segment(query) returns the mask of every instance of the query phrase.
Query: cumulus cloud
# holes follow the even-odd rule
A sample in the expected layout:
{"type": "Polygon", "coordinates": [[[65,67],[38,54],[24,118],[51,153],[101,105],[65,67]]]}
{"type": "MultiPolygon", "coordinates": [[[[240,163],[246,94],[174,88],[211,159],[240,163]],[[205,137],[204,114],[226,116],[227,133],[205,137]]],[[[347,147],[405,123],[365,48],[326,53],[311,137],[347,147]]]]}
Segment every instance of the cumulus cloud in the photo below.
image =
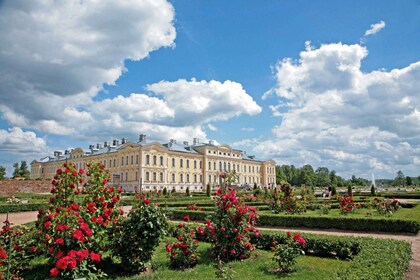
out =
{"type": "Polygon", "coordinates": [[[20,154],[47,152],[50,152],[51,150],[44,139],[37,137],[35,133],[30,131],[23,131],[22,129],[15,127],[8,130],[0,130],[0,151],[7,153],[20,154]]]}
{"type": "Polygon", "coordinates": [[[368,36],[376,34],[378,32],[383,29],[386,25],[384,21],[382,19],[381,21],[375,24],[373,24],[369,27],[371,28],[367,30],[366,31],[364,35],[364,36],[368,36]]]}
{"type": "Polygon", "coordinates": [[[75,132],[71,129],[59,129],[60,126],[69,124],[67,120],[69,116],[64,110],[75,113],[70,117],[88,119],[89,115],[81,111],[83,107],[93,103],[92,98],[97,94],[104,84],[113,85],[125,70],[124,63],[126,59],[137,61],[147,57],[149,53],[159,48],[172,46],[176,35],[173,24],[174,10],[171,4],[164,0],[150,1],[146,0],[140,1],[135,0],[120,2],[96,1],[21,1],[4,1],[0,10],[0,36],[2,40],[0,48],[0,111],[4,119],[13,125],[33,128],[48,133],[70,134],[75,132]]]}
{"type": "Polygon", "coordinates": [[[275,139],[262,142],[256,147],[256,151],[268,155],[272,154],[281,163],[290,163],[298,165],[308,163],[318,166],[328,166],[348,176],[354,173],[368,177],[371,171],[387,177],[393,177],[398,169],[416,174],[419,168],[417,160],[420,154],[420,95],[418,91],[420,87],[420,62],[416,62],[401,69],[394,69],[390,71],[374,71],[366,73],[361,70],[361,63],[368,53],[367,49],[361,45],[326,44],[318,48],[307,48],[301,53],[298,61],[287,58],[279,62],[276,67],[277,86],[270,90],[270,95],[278,95],[278,103],[270,107],[274,116],[280,116],[281,123],[272,129],[275,139]]]}
{"type": "Polygon", "coordinates": [[[213,80],[209,81],[202,80],[198,81],[193,79],[189,81],[181,79],[173,82],[163,81],[153,84],[147,85],[148,90],[155,93],[163,98],[175,112],[174,122],[178,124],[189,124],[193,123],[198,124],[212,121],[225,120],[243,114],[254,115],[260,113],[262,109],[244,89],[240,83],[229,81],[221,82],[213,80]]]}

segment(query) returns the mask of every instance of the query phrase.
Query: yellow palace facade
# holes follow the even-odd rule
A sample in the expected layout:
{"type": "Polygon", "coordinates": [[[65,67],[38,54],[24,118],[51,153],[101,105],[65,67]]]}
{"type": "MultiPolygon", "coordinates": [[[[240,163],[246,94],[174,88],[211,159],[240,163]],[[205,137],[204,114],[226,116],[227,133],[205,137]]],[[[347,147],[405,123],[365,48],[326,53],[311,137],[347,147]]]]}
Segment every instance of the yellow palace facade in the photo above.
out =
{"type": "Polygon", "coordinates": [[[128,141],[124,137],[121,141],[117,140],[89,146],[87,152],[79,148],[63,152],[55,151],[54,156],[50,156],[31,162],[31,179],[51,179],[55,174],[57,169],[62,167],[64,162],[71,162],[75,164],[77,169],[86,167],[86,163],[94,161],[103,163],[111,174],[113,183],[123,187],[125,191],[133,192],[144,191],[162,190],[166,187],[168,191],[185,191],[187,186],[191,192],[205,190],[208,183],[211,187],[217,187],[219,183],[219,173],[234,171],[239,175],[237,185],[245,187],[251,187],[255,184],[259,187],[266,187],[274,185],[276,179],[275,164],[273,160],[263,161],[251,156],[240,150],[234,149],[227,145],[215,145],[213,141],[202,143],[195,137],[192,144],[185,141],[181,143],[171,139],[168,143],[164,143],[147,139],[145,134],[141,134],[137,142],[128,141]]]}

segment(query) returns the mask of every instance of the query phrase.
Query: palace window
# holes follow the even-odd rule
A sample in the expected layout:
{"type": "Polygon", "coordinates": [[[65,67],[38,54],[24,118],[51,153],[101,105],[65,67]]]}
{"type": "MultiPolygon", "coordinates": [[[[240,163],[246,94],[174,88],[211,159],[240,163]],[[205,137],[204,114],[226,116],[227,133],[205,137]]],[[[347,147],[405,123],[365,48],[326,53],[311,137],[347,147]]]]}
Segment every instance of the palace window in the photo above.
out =
{"type": "Polygon", "coordinates": [[[146,155],[146,165],[149,165],[150,163],[150,155],[146,155]]]}

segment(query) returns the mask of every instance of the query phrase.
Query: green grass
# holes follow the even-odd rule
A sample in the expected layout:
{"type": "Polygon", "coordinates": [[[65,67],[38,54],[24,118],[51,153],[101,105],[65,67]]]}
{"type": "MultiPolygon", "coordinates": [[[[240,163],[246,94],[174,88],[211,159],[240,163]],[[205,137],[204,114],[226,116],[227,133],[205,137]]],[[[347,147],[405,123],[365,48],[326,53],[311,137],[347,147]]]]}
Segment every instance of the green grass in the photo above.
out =
{"type": "MultiPolygon", "coordinates": [[[[234,279],[276,279],[280,278],[295,279],[333,279],[339,271],[348,268],[351,262],[328,258],[324,258],[309,256],[300,256],[297,260],[296,271],[287,276],[279,274],[275,272],[276,265],[272,260],[273,253],[268,251],[257,250],[252,253],[250,258],[241,262],[234,262],[230,263],[234,272],[234,279]]],[[[200,257],[199,263],[196,267],[184,271],[172,270],[168,268],[169,262],[165,249],[166,242],[171,242],[176,239],[170,238],[166,238],[157,249],[154,257],[152,261],[153,273],[149,275],[123,276],[121,273],[122,270],[120,264],[109,263],[102,268],[108,275],[107,279],[123,280],[146,279],[158,279],[189,280],[198,279],[202,280],[209,279],[215,279],[215,268],[210,254],[211,250],[210,244],[206,243],[200,243],[198,250],[200,257]]],[[[48,275],[49,268],[47,258],[36,258],[30,264],[34,267],[22,275],[24,279],[37,280],[45,279],[45,275],[48,275]]]]}

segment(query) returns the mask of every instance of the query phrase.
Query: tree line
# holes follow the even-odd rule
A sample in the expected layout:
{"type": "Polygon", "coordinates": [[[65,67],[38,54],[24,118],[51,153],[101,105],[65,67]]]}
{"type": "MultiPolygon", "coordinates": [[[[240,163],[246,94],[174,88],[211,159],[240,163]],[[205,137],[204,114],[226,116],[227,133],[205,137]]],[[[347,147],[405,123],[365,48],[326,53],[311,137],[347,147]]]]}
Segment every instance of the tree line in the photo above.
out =
{"type": "MultiPolygon", "coordinates": [[[[13,166],[14,170],[12,176],[12,178],[21,178],[30,179],[30,172],[26,161],[21,161],[20,166],[19,163],[14,163],[13,166]]],[[[2,166],[0,166],[0,180],[4,180],[6,177],[6,168],[2,166]]]]}
{"type": "MultiPolygon", "coordinates": [[[[335,170],[330,170],[326,167],[320,167],[315,170],[310,164],[308,164],[301,167],[296,167],[293,165],[286,165],[276,166],[276,181],[279,185],[281,181],[285,181],[295,186],[307,185],[320,188],[333,186],[338,187],[360,186],[367,187],[372,183],[366,179],[352,175],[350,179],[346,179],[336,174],[335,170]]],[[[416,177],[405,176],[402,171],[398,171],[397,176],[393,179],[380,179],[376,180],[376,185],[387,186],[405,186],[420,185],[420,176],[416,177]]]]}

